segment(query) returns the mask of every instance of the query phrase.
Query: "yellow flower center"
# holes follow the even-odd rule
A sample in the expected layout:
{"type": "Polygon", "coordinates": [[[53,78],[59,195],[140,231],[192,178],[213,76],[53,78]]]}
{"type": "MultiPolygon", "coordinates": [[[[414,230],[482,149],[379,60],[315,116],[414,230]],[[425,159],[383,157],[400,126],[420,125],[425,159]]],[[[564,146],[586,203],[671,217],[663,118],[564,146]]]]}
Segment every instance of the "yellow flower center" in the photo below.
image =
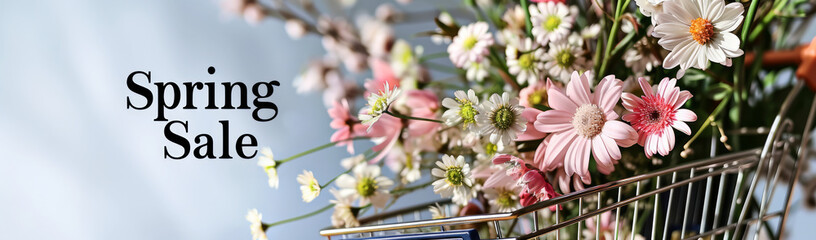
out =
{"type": "Polygon", "coordinates": [[[524,53],[526,54],[523,54],[519,57],[518,62],[519,66],[524,69],[529,69],[532,67],[533,63],[532,54],[528,53],[524,53]]]}
{"type": "Polygon", "coordinates": [[[464,48],[467,50],[469,50],[473,48],[477,42],[478,41],[476,37],[472,36],[470,36],[465,39],[463,45],[464,43],[464,48]]]}
{"type": "Polygon", "coordinates": [[[511,109],[507,106],[504,106],[495,111],[492,118],[494,127],[500,130],[504,130],[509,129],[511,125],[515,122],[515,115],[511,109]]]}
{"type": "Polygon", "coordinates": [[[698,18],[691,21],[691,26],[690,24],[689,30],[694,40],[696,40],[699,44],[704,45],[708,43],[714,36],[714,29],[713,25],[708,19],[698,18]]]}
{"type": "Polygon", "coordinates": [[[559,52],[556,56],[556,60],[557,64],[564,68],[570,67],[574,63],[576,58],[568,49],[564,49],[559,52]]]}
{"type": "Polygon", "coordinates": [[[463,172],[461,167],[448,167],[446,171],[446,182],[453,186],[459,186],[463,184],[465,176],[463,172]]]}
{"type": "Polygon", "coordinates": [[[513,198],[513,193],[509,191],[504,191],[499,194],[496,199],[497,205],[504,207],[512,207],[515,205],[515,201],[513,198]]]}
{"type": "Polygon", "coordinates": [[[458,113],[463,120],[463,127],[467,127],[470,123],[471,124],[475,123],[475,116],[478,115],[478,112],[474,107],[472,102],[468,100],[464,99],[457,99],[457,100],[461,105],[458,113]]]}
{"type": "Polygon", "coordinates": [[[386,109],[387,105],[387,101],[386,97],[382,96],[384,97],[379,97],[371,107],[372,107],[372,115],[381,113],[386,109]]]}
{"type": "Polygon", "coordinates": [[[547,90],[545,89],[540,89],[542,90],[537,90],[531,93],[528,98],[528,102],[531,106],[540,105],[546,106],[549,107],[548,105],[547,90]]]}
{"type": "Polygon", "coordinates": [[[561,20],[558,16],[554,15],[551,15],[547,17],[547,19],[543,22],[542,27],[544,28],[549,32],[551,32],[557,29],[561,22],[561,20]]]}
{"type": "Polygon", "coordinates": [[[485,152],[486,154],[491,156],[495,154],[498,150],[498,146],[492,143],[488,142],[485,146],[485,152]]]}
{"type": "Polygon", "coordinates": [[[605,123],[605,115],[603,111],[597,106],[593,104],[584,104],[577,108],[572,120],[572,125],[580,135],[590,138],[594,137],[602,132],[603,127],[605,123]]]}
{"type": "Polygon", "coordinates": [[[359,180],[356,188],[359,195],[363,197],[367,197],[372,196],[377,189],[378,187],[376,180],[370,177],[364,177],[360,181],[359,180]]]}

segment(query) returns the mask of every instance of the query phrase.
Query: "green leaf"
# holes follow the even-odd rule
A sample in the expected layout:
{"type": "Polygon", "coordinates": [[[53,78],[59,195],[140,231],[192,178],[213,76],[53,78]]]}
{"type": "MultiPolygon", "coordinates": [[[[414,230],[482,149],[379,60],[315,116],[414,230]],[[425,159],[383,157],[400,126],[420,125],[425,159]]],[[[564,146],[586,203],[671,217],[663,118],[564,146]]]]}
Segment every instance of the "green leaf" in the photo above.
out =
{"type": "Polygon", "coordinates": [[[713,100],[719,101],[721,100],[730,94],[732,90],[730,86],[726,84],[722,83],[717,83],[716,85],[712,87],[708,90],[708,94],[712,97],[713,100]]]}
{"type": "Polygon", "coordinates": [[[737,122],[739,119],[739,108],[731,108],[729,111],[729,118],[730,118],[732,122],[737,122]]]}

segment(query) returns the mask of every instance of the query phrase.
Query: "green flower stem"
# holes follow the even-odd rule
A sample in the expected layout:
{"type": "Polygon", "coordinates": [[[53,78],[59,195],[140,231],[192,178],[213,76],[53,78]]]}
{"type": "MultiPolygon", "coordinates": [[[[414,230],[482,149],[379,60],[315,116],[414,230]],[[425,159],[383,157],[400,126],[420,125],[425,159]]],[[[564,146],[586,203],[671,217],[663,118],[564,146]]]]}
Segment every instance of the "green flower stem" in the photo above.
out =
{"type": "Polygon", "coordinates": [[[328,143],[311,149],[305,151],[284,159],[277,161],[277,165],[279,166],[279,165],[298,158],[307,155],[321,150],[327,148],[334,146],[337,144],[342,142],[358,140],[363,139],[367,139],[370,137],[364,137],[360,136],[362,137],[355,137],[343,140],[328,143]]]}
{"type": "Polygon", "coordinates": [[[338,178],[343,175],[346,174],[350,173],[352,169],[349,169],[339,174],[324,184],[319,186],[321,191],[327,187],[332,183],[338,178]]]}
{"type": "Polygon", "coordinates": [[[752,22],[753,22],[756,11],[757,5],[759,1],[758,0],[754,0],[750,3],[748,11],[744,20],[744,21],[741,33],[741,48],[745,46],[746,42],[747,39],[748,41],[748,35],[750,28],[752,22]]]}
{"type": "Polygon", "coordinates": [[[764,30],[765,26],[771,22],[777,15],[787,3],[787,0],[782,0],[780,1],[775,1],[773,9],[771,10],[763,17],[761,22],[752,30],[750,35],[748,39],[753,42],[760,34],[764,30]]]}
{"type": "Polygon", "coordinates": [[[522,8],[525,15],[525,24],[527,35],[531,37],[532,36],[532,26],[531,17],[529,11],[528,0],[520,0],[520,5],[522,8]]]}
{"type": "Polygon", "coordinates": [[[291,222],[296,221],[310,217],[316,215],[332,208],[335,204],[330,204],[328,205],[315,211],[299,216],[287,219],[272,223],[267,224],[263,224],[267,227],[267,229],[275,226],[291,222]]]}
{"type": "Polygon", "coordinates": [[[723,100],[715,109],[704,122],[702,125],[692,137],[683,147],[684,149],[688,149],[693,141],[695,141],[701,134],[711,123],[718,115],[724,108],[728,103],[731,98],[732,97],[727,97],[723,99],[723,100]]]}
{"type": "Polygon", "coordinates": [[[438,53],[434,53],[421,56],[418,61],[421,63],[422,63],[428,60],[432,59],[448,57],[450,55],[446,52],[436,52],[438,53]]]}
{"type": "Polygon", "coordinates": [[[443,121],[434,119],[423,118],[410,116],[404,115],[397,112],[385,111],[382,113],[388,114],[395,117],[403,119],[414,120],[426,121],[439,123],[443,123],[443,121]]]}
{"type": "Polygon", "coordinates": [[[609,35],[604,51],[603,60],[599,72],[597,76],[601,77],[605,75],[606,69],[611,57],[611,53],[615,39],[620,27],[620,22],[623,11],[628,5],[631,0],[617,0],[616,7],[615,16],[613,20],[612,28],[609,35]]]}

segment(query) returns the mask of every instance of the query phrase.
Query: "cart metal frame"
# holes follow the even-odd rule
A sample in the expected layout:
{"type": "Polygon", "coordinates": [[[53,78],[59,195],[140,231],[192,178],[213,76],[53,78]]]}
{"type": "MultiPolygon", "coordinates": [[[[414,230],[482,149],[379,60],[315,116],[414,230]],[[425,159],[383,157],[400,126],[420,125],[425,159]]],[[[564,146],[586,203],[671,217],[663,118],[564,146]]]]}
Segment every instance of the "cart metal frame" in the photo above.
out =
{"type": "MultiPolygon", "coordinates": [[[[375,215],[359,220],[363,226],[351,228],[325,229],[319,233],[329,238],[349,238],[393,235],[408,232],[443,231],[473,224],[488,224],[493,226],[488,235],[481,238],[508,239],[582,239],[587,221],[594,221],[596,227],[601,225],[601,213],[614,212],[614,239],[635,239],[635,234],[626,235],[622,230],[626,227],[651,239],[705,239],[759,239],[763,230],[778,239],[782,239],[791,205],[793,193],[808,151],[808,142],[816,108],[816,99],[812,102],[804,131],[799,135],[792,134],[793,122],[785,117],[803,86],[803,81],[797,81],[783,103],[768,133],[764,147],[716,156],[717,134],[712,135],[711,158],[610,182],[537,203],[508,213],[496,213],[438,219],[423,219],[422,214],[432,203],[424,204],[375,215]],[[769,210],[781,176],[788,176],[782,209],[769,210]],[[562,235],[560,230],[577,225],[577,236],[562,235]],[[561,206],[578,207],[578,214],[563,213],[561,206]],[[621,211],[634,211],[630,221],[621,218],[621,211]],[[554,215],[554,222],[546,222],[549,218],[541,218],[542,213],[554,215]],[[770,219],[778,219],[777,229],[772,229],[769,223],[770,219]],[[786,169],[782,161],[793,161],[793,169],[786,169]],[[612,202],[601,203],[602,195],[617,200],[612,202]],[[556,206],[555,212],[548,212],[551,206],[556,206]],[[638,225],[639,221],[651,221],[651,224],[642,223],[638,225]],[[634,195],[628,194],[633,187],[634,195]],[[655,188],[642,187],[649,184],[655,188]],[[650,203],[651,208],[643,208],[650,203]],[[792,149],[798,143],[798,149],[792,149]],[[700,189],[703,195],[700,201],[700,189]],[[671,236],[679,232],[679,236],[671,236]]],[[[450,199],[436,202],[445,205],[446,211],[450,211],[450,199]]],[[[602,239],[602,231],[594,231],[595,239],[602,239]]]]}

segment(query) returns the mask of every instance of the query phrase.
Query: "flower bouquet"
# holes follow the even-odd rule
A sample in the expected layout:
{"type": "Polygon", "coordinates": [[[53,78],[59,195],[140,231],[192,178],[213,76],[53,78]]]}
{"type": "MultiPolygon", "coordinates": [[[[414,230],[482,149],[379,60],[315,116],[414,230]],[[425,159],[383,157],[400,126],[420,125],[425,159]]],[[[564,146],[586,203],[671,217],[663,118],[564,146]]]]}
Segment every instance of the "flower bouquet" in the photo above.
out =
{"type": "MultiPolygon", "coordinates": [[[[711,149],[714,155],[761,146],[765,138],[738,134],[747,131],[760,132],[773,121],[773,113],[779,109],[779,98],[791,90],[794,69],[807,60],[795,52],[784,58],[783,50],[796,48],[814,10],[807,1],[777,0],[734,2],[721,0],[513,1],[472,0],[432,13],[403,11],[389,3],[381,4],[372,12],[350,16],[355,1],[330,2],[324,11],[309,0],[264,2],[251,0],[228,0],[223,7],[255,24],[269,17],[285,21],[285,31],[293,38],[319,36],[327,55],[310,63],[294,83],[299,93],[322,92],[334,132],[327,144],[284,159],[275,159],[271,150],[265,148],[257,163],[269,177],[269,187],[278,188],[278,173],[287,162],[325,148],[343,145],[350,155],[336,159],[347,170],[335,176],[316,176],[306,169],[297,178],[305,203],[327,194],[329,205],[304,215],[277,222],[263,222],[259,211],[252,209],[247,216],[254,239],[266,239],[266,231],[275,226],[332,209],[331,223],[338,228],[356,227],[365,213],[386,211],[399,197],[414,191],[431,191],[451,201],[457,211],[444,211],[439,206],[430,207],[433,219],[485,213],[504,213],[590,187],[708,157],[698,153],[711,149]],[[427,29],[406,37],[396,33],[399,22],[424,22],[427,29]],[[354,141],[372,141],[374,146],[359,153],[354,141]],[[707,137],[719,140],[713,144],[695,140],[707,137]],[[347,77],[363,75],[370,70],[372,77],[347,77]]],[[[608,212],[584,226],[594,232],[619,232],[608,212]]],[[[545,211],[568,211],[579,206],[566,204],[545,211]]],[[[643,238],[633,227],[619,236],[643,238]]],[[[800,78],[814,74],[796,72],[800,78]]],[[[805,115],[794,113],[794,118],[800,119],[805,115]]],[[[609,200],[599,196],[596,202],[609,200]]]]}

